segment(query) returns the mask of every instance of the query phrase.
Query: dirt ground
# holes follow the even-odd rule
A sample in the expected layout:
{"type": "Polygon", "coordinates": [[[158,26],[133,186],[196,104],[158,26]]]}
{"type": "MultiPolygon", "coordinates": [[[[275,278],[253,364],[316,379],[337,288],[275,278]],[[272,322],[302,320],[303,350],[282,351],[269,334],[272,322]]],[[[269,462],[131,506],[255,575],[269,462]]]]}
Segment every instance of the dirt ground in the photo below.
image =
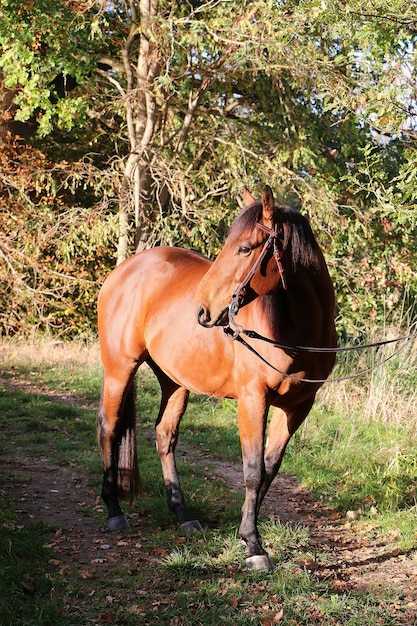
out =
{"type": "MultiPolygon", "coordinates": [[[[336,511],[313,499],[311,493],[299,485],[294,477],[280,474],[271,487],[263,505],[262,515],[291,524],[299,524],[307,527],[311,539],[312,553],[325,551],[327,557],[316,562],[314,558],[302,564],[319,578],[331,581],[334,588],[341,592],[354,590],[373,591],[385,587],[400,591],[401,600],[393,610],[398,610],[399,623],[417,626],[417,553],[401,554],[396,547],[396,532],[382,539],[373,533],[370,524],[368,534],[366,523],[341,517],[336,511]]],[[[20,450],[11,458],[0,465],[1,487],[7,499],[11,500],[23,525],[30,519],[40,520],[59,528],[52,542],[61,566],[74,566],[87,576],[91,576],[95,563],[100,563],[104,555],[111,560],[112,548],[117,549],[120,559],[125,549],[127,559],[131,546],[122,540],[116,543],[105,530],[102,502],[87,487],[77,468],[62,465],[54,467],[44,459],[36,461],[26,456],[24,450],[20,450]],[[95,508],[97,516],[93,517],[82,514],[86,504],[95,508]]],[[[207,481],[215,477],[224,482],[229,489],[243,494],[241,464],[233,464],[193,451],[191,460],[186,447],[180,444],[177,453],[187,462],[207,468],[207,481]]],[[[56,400],[82,406],[79,397],[57,396],[56,400]]],[[[147,438],[152,439],[152,432],[146,432],[147,438]]],[[[0,380],[5,385],[10,385],[10,381],[0,380]]],[[[22,387],[21,383],[14,382],[14,386],[22,387]]],[[[34,390],[25,385],[25,391],[34,390]]],[[[44,390],[35,390],[44,394],[44,390]]]]}

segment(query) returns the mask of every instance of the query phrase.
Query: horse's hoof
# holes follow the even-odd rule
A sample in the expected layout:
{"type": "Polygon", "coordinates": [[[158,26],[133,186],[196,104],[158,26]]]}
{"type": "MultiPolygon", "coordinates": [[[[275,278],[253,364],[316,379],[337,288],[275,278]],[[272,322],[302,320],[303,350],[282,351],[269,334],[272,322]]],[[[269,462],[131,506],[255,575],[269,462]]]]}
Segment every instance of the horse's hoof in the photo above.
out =
{"type": "Polygon", "coordinates": [[[115,516],[108,519],[106,525],[107,529],[111,531],[120,531],[129,529],[129,523],[127,518],[124,514],[119,516],[115,516]]]}
{"type": "Polygon", "coordinates": [[[275,565],[266,553],[262,555],[257,555],[251,556],[246,558],[246,562],[249,569],[252,570],[262,571],[263,570],[275,570],[275,565]]]}
{"type": "Polygon", "coordinates": [[[179,525],[181,529],[187,532],[199,532],[203,530],[202,526],[198,520],[188,520],[179,525]]]}

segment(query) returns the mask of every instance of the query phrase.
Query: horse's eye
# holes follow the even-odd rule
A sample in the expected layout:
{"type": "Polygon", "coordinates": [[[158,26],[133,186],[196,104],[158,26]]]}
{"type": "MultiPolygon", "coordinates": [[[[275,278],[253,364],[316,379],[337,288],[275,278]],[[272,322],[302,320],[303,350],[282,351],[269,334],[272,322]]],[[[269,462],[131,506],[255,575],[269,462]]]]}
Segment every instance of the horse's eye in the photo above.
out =
{"type": "Polygon", "coordinates": [[[240,245],[238,249],[238,254],[244,255],[248,255],[250,254],[252,250],[251,247],[244,245],[240,245]]]}

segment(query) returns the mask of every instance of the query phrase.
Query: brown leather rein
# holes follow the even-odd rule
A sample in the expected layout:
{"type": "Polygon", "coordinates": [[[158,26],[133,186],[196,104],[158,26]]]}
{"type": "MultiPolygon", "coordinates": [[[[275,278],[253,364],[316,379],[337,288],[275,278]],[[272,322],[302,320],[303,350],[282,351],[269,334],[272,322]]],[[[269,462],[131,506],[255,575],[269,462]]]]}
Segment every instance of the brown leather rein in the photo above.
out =
{"type": "Polygon", "coordinates": [[[363,369],[351,375],[321,379],[311,379],[289,374],[277,368],[268,361],[252,346],[243,339],[242,335],[268,343],[289,353],[307,352],[312,353],[337,353],[357,351],[381,347],[386,345],[409,341],[417,337],[417,333],[413,333],[403,337],[353,346],[337,347],[322,347],[284,344],[263,336],[253,330],[248,330],[237,324],[234,319],[243,304],[247,286],[257,271],[271,246],[272,246],[283,289],[288,290],[282,263],[282,251],[283,247],[282,232],[278,232],[277,227],[271,229],[259,223],[255,223],[257,227],[268,233],[268,238],[264,244],[260,254],[248,274],[233,293],[231,302],[228,308],[229,325],[224,328],[225,334],[230,338],[240,343],[267,365],[284,376],[298,382],[315,383],[338,382],[354,379],[371,372],[392,358],[404,349],[405,345],[400,347],[391,354],[371,367],[363,369]]]}

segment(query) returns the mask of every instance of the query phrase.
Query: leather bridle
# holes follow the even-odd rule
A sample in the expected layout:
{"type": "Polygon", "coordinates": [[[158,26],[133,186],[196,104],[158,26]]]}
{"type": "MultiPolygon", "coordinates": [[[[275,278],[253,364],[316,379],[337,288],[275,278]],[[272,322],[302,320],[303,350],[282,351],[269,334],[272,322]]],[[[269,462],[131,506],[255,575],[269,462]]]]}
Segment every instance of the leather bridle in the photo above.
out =
{"type": "Polygon", "coordinates": [[[283,239],[283,228],[278,229],[277,225],[272,229],[258,222],[254,225],[267,233],[268,237],[264,244],[260,254],[250,270],[244,279],[233,293],[231,302],[228,308],[229,326],[235,326],[237,335],[242,329],[233,321],[243,303],[246,293],[247,287],[266,256],[271,246],[273,250],[273,255],[275,259],[283,289],[286,290],[287,286],[284,270],[282,263],[283,239]]]}

